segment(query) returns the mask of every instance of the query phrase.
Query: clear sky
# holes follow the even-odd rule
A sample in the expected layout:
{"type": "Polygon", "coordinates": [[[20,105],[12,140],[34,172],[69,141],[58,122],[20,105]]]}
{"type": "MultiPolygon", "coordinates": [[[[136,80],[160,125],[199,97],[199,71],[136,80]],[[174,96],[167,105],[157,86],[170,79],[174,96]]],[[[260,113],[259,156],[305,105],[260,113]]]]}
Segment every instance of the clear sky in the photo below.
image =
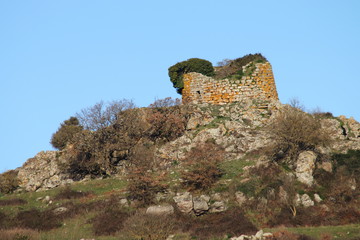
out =
{"type": "Polygon", "coordinates": [[[148,106],[155,98],[178,97],[169,80],[167,73],[168,67],[180,61],[195,57],[210,60],[214,65],[225,58],[234,59],[249,53],[261,53],[271,62],[280,99],[284,104],[296,96],[309,110],[319,107],[324,111],[331,111],[335,116],[342,115],[360,120],[359,96],[360,50],[360,0],[301,0],[259,0],[255,1],[231,0],[152,0],[114,1],[72,0],[51,1],[45,0],[0,0],[0,172],[18,167],[42,150],[52,150],[49,141],[62,122],[82,109],[93,105],[101,100],[108,101],[126,98],[133,99],[138,106],[148,106]]]}

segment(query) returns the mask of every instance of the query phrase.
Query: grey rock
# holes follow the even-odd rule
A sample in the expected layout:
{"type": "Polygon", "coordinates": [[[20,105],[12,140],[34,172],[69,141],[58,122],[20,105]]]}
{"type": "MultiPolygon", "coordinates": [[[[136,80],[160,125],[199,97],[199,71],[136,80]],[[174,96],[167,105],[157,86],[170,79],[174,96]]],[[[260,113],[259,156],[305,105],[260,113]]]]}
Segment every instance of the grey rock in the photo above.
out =
{"type": "Polygon", "coordinates": [[[315,193],[314,196],[314,200],[318,203],[322,201],[322,198],[319,196],[320,195],[315,193]]]}
{"type": "Polygon", "coordinates": [[[210,211],[211,213],[222,212],[226,210],[227,209],[225,203],[222,201],[216,201],[210,205],[210,211]]]}
{"type": "Polygon", "coordinates": [[[315,168],[315,163],[317,156],[314,152],[310,151],[304,151],[299,154],[296,164],[296,168],[295,173],[298,180],[303,183],[309,186],[313,186],[314,180],[313,175],[312,175],[315,168]]]}
{"type": "Polygon", "coordinates": [[[151,206],[147,208],[146,213],[146,214],[155,215],[166,215],[173,214],[174,212],[174,210],[173,206],[169,205],[159,205],[155,206],[151,206]]]}
{"type": "Polygon", "coordinates": [[[240,207],[241,206],[247,201],[247,198],[244,193],[240,192],[236,192],[235,195],[236,201],[240,207]]]}
{"type": "Polygon", "coordinates": [[[197,215],[201,215],[208,211],[209,210],[208,199],[210,198],[204,198],[203,195],[199,197],[193,197],[193,209],[195,214],[197,215]]]}
{"type": "Polygon", "coordinates": [[[59,207],[55,209],[54,208],[53,212],[55,215],[59,215],[63,213],[68,211],[68,208],[64,207],[59,207]]]}
{"type": "Polygon", "coordinates": [[[301,204],[305,207],[315,206],[314,205],[314,201],[312,200],[311,199],[309,195],[308,194],[304,194],[302,195],[301,196],[301,204]]]}
{"type": "Polygon", "coordinates": [[[60,157],[60,153],[56,151],[48,151],[39,153],[34,157],[27,160],[19,169],[18,174],[18,178],[20,182],[19,187],[27,191],[37,191],[50,189],[72,182],[72,181],[67,174],[63,173],[60,166],[66,159],[60,157]]]}
{"type": "Polygon", "coordinates": [[[178,193],[177,196],[173,197],[174,200],[178,207],[181,212],[185,213],[189,213],[192,211],[193,207],[193,199],[192,195],[188,192],[184,192],[186,193],[178,193]]]}

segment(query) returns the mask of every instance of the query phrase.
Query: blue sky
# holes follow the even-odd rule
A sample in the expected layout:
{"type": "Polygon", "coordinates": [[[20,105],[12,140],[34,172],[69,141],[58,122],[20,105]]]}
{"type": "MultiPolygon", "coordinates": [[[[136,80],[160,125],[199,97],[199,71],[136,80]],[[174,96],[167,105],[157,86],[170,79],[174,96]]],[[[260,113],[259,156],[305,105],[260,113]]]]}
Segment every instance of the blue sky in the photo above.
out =
{"type": "Polygon", "coordinates": [[[101,100],[108,101],[126,98],[133,99],[138,106],[147,106],[157,98],[178,97],[169,80],[167,73],[168,67],[180,61],[195,57],[210,60],[214,65],[225,58],[234,59],[249,53],[262,53],[272,64],[280,100],[285,103],[296,96],[310,110],[318,107],[335,115],[353,116],[356,120],[360,120],[359,98],[360,14],[360,1],[354,0],[333,1],[329,0],[304,1],[279,0],[275,1],[263,0],[253,1],[231,0],[218,1],[208,0],[156,1],[131,1],[113,0],[99,1],[85,0],[37,1],[0,0],[0,107],[1,111],[0,126],[0,172],[21,166],[26,160],[42,150],[52,150],[49,140],[62,122],[82,109],[93,105],[101,100]]]}

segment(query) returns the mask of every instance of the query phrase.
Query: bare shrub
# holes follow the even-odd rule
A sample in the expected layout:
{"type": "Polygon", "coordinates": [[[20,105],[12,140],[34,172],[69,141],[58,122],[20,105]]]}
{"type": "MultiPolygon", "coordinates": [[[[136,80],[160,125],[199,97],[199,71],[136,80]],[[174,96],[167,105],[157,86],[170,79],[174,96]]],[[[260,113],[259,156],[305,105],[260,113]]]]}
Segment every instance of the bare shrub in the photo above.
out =
{"type": "Polygon", "coordinates": [[[101,101],[93,106],[81,110],[80,113],[77,113],[76,116],[79,120],[81,125],[86,129],[95,131],[109,126],[114,123],[117,119],[119,113],[125,110],[135,108],[135,104],[132,100],[122,99],[123,100],[118,100],[107,103],[107,104],[101,101]]]}
{"type": "Polygon", "coordinates": [[[181,171],[181,177],[183,180],[183,185],[187,186],[191,191],[198,190],[203,190],[208,189],[222,176],[223,172],[220,167],[220,162],[223,161],[225,152],[224,149],[217,145],[212,143],[205,143],[191,150],[187,155],[183,162],[184,166],[184,170],[181,171]]]}
{"type": "Polygon", "coordinates": [[[224,78],[228,77],[235,76],[239,78],[243,75],[243,67],[252,62],[255,63],[260,63],[267,62],[267,59],[257,52],[256,54],[250,54],[243,56],[243,57],[232,60],[226,59],[221,62],[218,63],[219,67],[216,68],[216,78],[224,78]]]}
{"type": "Polygon", "coordinates": [[[114,158],[113,153],[117,151],[127,152],[145,136],[149,127],[144,116],[144,111],[141,109],[129,109],[118,114],[118,118],[114,124],[108,127],[100,129],[96,131],[83,131],[77,135],[71,150],[69,148],[70,158],[68,166],[65,166],[73,179],[78,180],[87,175],[96,176],[101,176],[113,174],[117,171],[116,167],[122,159],[114,158]]]}
{"type": "Polygon", "coordinates": [[[313,150],[318,146],[324,146],[329,144],[330,140],[329,134],[322,128],[319,120],[310,115],[292,107],[285,107],[278,112],[275,118],[268,127],[269,134],[271,134],[275,141],[273,148],[273,156],[275,160],[283,160],[288,163],[292,163],[295,159],[300,151],[307,150],[313,150]]]}
{"type": "Polygon", "coordinates": [[[181,136],[185,132],[186,126],[186,119],[184,115],[179,107],[173,107],[169,108],[160,108],[155,109],[148,114],[147,120],[151,126],[148,134],[151,139],[156,140],[164,139],[170,141],[175,139],[181,136]]]}
{"type": "Polygon", "coordinates": [[[173,216],[167,215],[148,215],[141,213],[137,213],[130,217],[125,221],[124,228],[122,233],[126,235],[131,239],[138,240],[166,240],[169,236],[175,232],[176,228],[176,222],[173,216]]]}
{"type": "Polygon", "coordinates": [[[0,175],[0,193],[6,193],[4,194],[10,193],[16,190],[19,186],[19,181],[17,177],[18,172],[15,170],[10,170],[1,174],[0,175]]]}
{"type": "Polygon", "coordinates": [[[300,101],[298,98],[291,98],[289,101],[289,105],[293,108],[295,108],[301,111],[305,111],[305,107],[300,101]]]}
{"type": "Polygon", "coordinates": [[[174,99],[170,97],[165,97],[167,98],[159,99],[155,99],[155,100],[151,105],[150,103],[149,108],[158,108],[169,107],[176,106],[181,104],[181,100],[178,98],[174,99]]]}
{"type": "Polygon", "coordinates": [[[257,227],[245,216],[243,211],[238,207],[232,207],[227,210],[223,212],[217,213],[207,214],[200,217],[193,217],[187,214],[183,214],[175,207],[175,215],[180,232],[185,232],[190,234],[194,239],[219,239],[226,235],[234,236],[238,236],[242,234],[246,234],[251,235],[257,232],[257,227]]]}
{"type": "Polygon", "coordinates": [[[88,196],[92,194],[92,192],[82,192],[73,190],[68,186],[67,186],[56,195],[54,199],[57,200],[62,200],[66,199],[70,200],[71,199],[75,199],[82,198],[88,196]]]}
{"type": "Polygon", "coordinates": [[[8,227],[10,221],[9,220],[9,216],[2,212],[0,212],[0,229],[3,229],[8,227]]]}
{"type": "Polygon", "coordinates": [[[39,238],[39,233],[36,231],[31,229],[15,228],[13,229],[0,230],[0,239],[3,240],[34,240],[39,238]]]}
{"type": "Polygon", "coordinates": [[[153,203],[155,194],[159,192],[165,192],[167,185],[163,183],[166,176],[162,174],[155,170],[154,147],[152,146],[148,146],[145,144],[139,144],[133,149],[130,157],[131,165],[128,170],[127,178],[129,182],[127,188],[129,195],[128,194],[129,199],[137,201],[139,205],[143,206],[153,203]]]}
{"type": "Polygon", "coordinates": [[[42,231],[43,230],[49,230],[60,227],[61,225],[60,219],[56,216],[54,215],[52,211],[46,211],[42,212],[36,209],[32,209],[32,210],[23,211],[19,212],[15,218],[15,223],[18,227],[42,231]]]}
{"type": "Polygon", "coordinates": [[[94,234],[98,236],[101,235],[113,235],[117,232],[123,229],[124,225],[124,223],[127,219],[129,217],[129,213],[126,212],[117,207],[112,206],[107,208],[91,220],[92,225],[94,234]]]}
{"type": "Polygon", "coordinates": [[[27,204],[27,201],[23,199],[18,198],[15,198],[11,199],[4,199],[0,200],[0,206],[6,206],[21,205],[27,204]]]}

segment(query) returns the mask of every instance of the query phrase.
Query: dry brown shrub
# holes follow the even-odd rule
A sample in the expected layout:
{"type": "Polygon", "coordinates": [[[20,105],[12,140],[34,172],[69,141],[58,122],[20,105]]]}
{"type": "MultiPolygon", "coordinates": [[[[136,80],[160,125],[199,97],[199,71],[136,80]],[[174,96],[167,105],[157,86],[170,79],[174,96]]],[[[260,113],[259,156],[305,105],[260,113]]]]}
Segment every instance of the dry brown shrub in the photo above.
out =
{"type": "Polygon", "coordinates": [[[181,171],[181,177],[183,180],[183,185],[189,188],[190,191],[199,190],[204,190],[208,189],[222,176],[223,172],[220,167],[220,162],[223,161],[225,152],[224,149],[217,145],[209,142],[200,145],[189,152],[183,162],[184,166],[184,170],[181,171]]]}
{"type": "Polygon", "coordinates": [[[165,183],[166,175],[160,172],[156,165],[157,165],[154,155],[154,146],[148,145],[150,143],[139,144],[133,148],[130,156],[131,166],[129,166],[127,178],[129,182],[127,189],[129,195],[128,196],[130,200],[135,200],[140,206],[144,206],[153,203],[156,193],[165,191],[167,187],[165,183]]]}
{"type": "Polygon", "coordinates": [[[68,186],[67,186],[56,195],[54,199],[57,200],[62,200],[66,199],[70,200],[71,199],[75,199],[82,198],[88,196],[92,194],[92,192],[82,192],[73,190],[68,186]]]}
{"type": "Polygon", "coordinates": [[[6,199],[0,200],[0,206],[18,205],[22,205],[27,204],[27,201],[23,199],[18,198],[15,198],[11,199],[6,199]]]}
{"type": "Polygon", "coordinates": [[[45,231],[57,228],[61,226],[61,223],[59,218],[51,211],[46,211],[42,212],[36,209],[31,209],[33,210],[22,211],[18,213],[14,220],[16,226],[23,228],[37,230],[43,230],[45,231]]]}
{"type": "Polygon", "coordinates": [[[127,152],[139,142],[139,140],[146,136],[149,126],[149,125],[146,121],[144,109],[129,109],[118,114],[115,123],[109,126],[101,128],[96,131],[83,131],[75,136],[73,147],[69,151],[69,163],[65,167],[66,169],[74,180],[79,180],[88,175],[96,177],[110,175],[117,172],[117,167],[119,163],[120,159],[113,158],[112,154],[116,151],[127,152]]]}
{"type": "Polygon", "coordinates": [[[0,193],[6,193],[4,194],[10,193],[16,190],[19,186],[19,181],[17,177],[18,172],[14,170],[10,170],[1,174],[0,175],[0,193]]]}
{"type": "Polygon", "coordinates": [[[311,115],[304,112],[296,108],[286,106],[278,112],[276,116],[270,124],[267,129],[274,139],[275,143],[273,147],[273,156],[275,160],[284,160],[288,163],[292,163],[300,151],[309,150],[313,150],[318,146],[327,146],[330,142],[330,137],[326,130],[322,128],[319,120],[311,115]]]}
{"type": "Polygon", "coordinates": [[[3,240],[34,240],[39,238],[39,234],[37,231],[29,229],[17,228],[12,229],[0,230],[0,239],[3,240]]]}
{"type": "Polygon", "coordinates": [[[108,208],[96,216],[91,220],[94,234],[98,236],[101,235],[113,235],[118,231],[122,230],[124,226],[124,223],[127,219],[129,217],[129,213],[128,213],[123,210],[116,208],[108,208]]]}
{"type": "Polygon", "coordinates": [[[121,233],[127,235],[129,239],[140,240],[166,240],[169,235],[173,234],[176,230],[177,223],[173,216],[169,215],[149,215],[141,213],[137,213],[130,217],[125,221],[124,225],[125,227],[121,233]]]}
{"type": "Polygon", "coordinates": [[[232,208],[224,212],[205,215],[204,217],[198,219],[193,222],[190,230],[192,234],[196,236],[198,240],[199,239],[211,239],[215,237],[222,237],[225,235],[237,236],[243,234],[255,234],[258,230],[244,215],[241,209],[236,207],[237,208],[232,208]]]}
{"type": "Polygon", "coordinates": [[[162,108],[157,108],[153,109],[148,115],[147,120],[151,126],[148,134],[151,139],[155,140],[159,140],[163,139],[167,141],[173,140],[181,136],[185,132],[186,126],[186,120],[185,115],[182,111],[181,112],[182,108],[178,106],[172,106],[174,107],[162,108]]]}

